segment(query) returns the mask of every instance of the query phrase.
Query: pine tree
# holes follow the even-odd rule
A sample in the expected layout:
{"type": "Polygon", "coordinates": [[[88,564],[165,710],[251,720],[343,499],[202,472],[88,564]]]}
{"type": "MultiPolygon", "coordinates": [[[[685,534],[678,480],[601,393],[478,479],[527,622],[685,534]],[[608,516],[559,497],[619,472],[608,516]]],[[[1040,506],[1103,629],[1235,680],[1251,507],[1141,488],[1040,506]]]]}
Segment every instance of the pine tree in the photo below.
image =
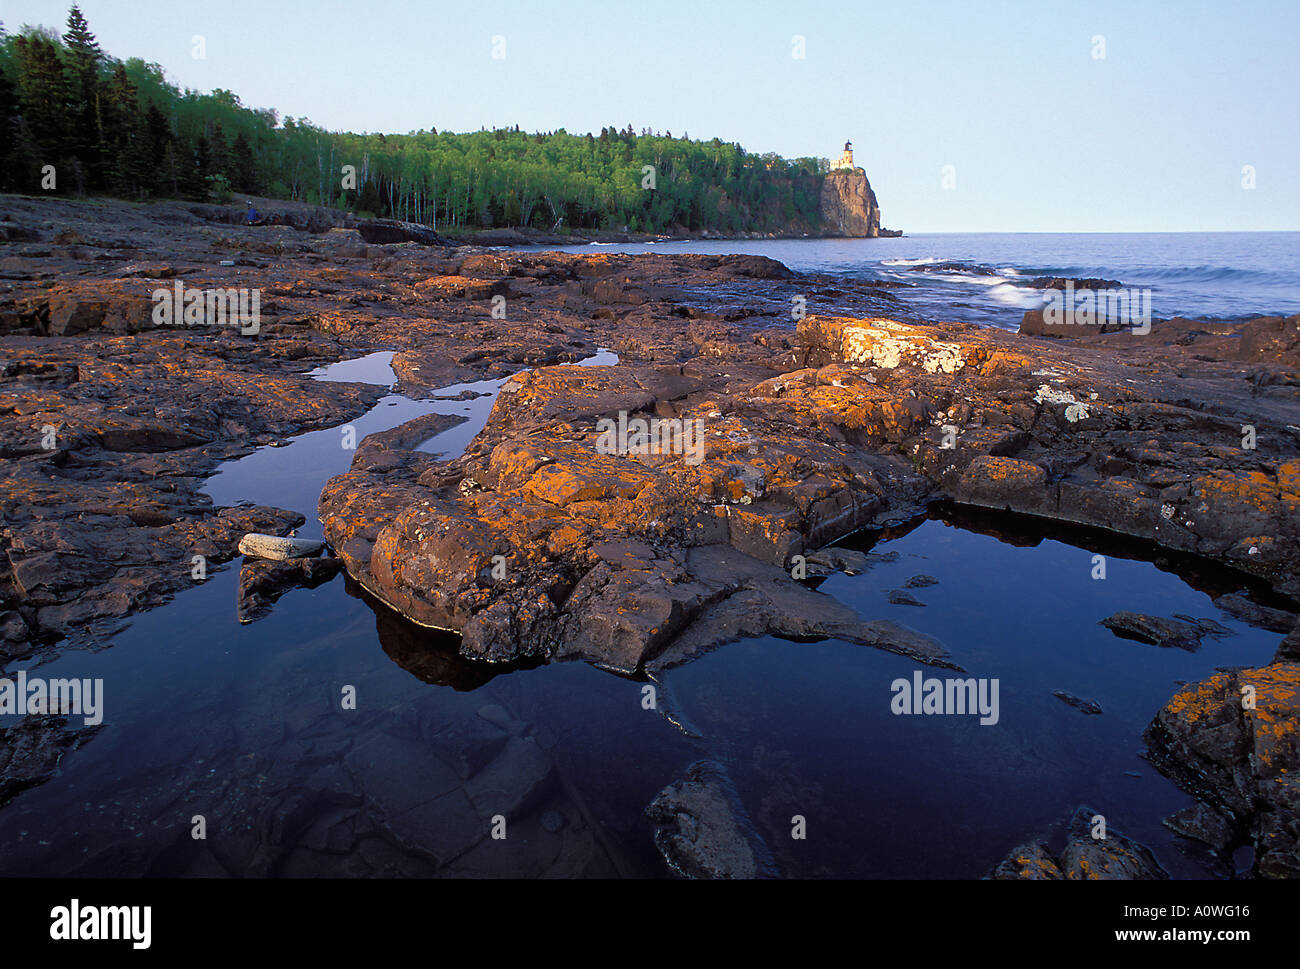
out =
{"type": "Polygon", "coordinates": [[[231,151],[232,182],[238,191],[251,194],[261,194],[252,147],[242,131],[237,135],[231,151]]]}
{"type": "Polygon", "coordinates": [[[207,176],[211,174],[209,142],[205,135],[200,135],[192,150],[182,154],[181,193],[184,197],[201,201],[207,201],[209,187],[207,176]]]}
{"type": "Polygon", "coordinates": [[[166,142],[157,182],[159,192],[174,197],[181,195],[181,187],[183,170],[181,157],[174,139],[166,142]]]}
{"type": "Polygon", "coordinates": [[[68,53],[72,126],[70,148],[84,164],[92,184],[97,187],[105,185],[104,156],[104,137],[100,107],[100,74],[104,59],[103,53],[78,6],[74,3],[68,16],[67,31],[63,37],[68,53]]]}
{"type": "Polygon", "coordinates": [[[161,166],[168,146],[174,140],[169,121],[154,101],[150,101],[146,114],[146,125],[148,133],[151,160],[156,166],[161,166]]]}
{"type": "MultiPolygon", "coordinates": [[[[18,71],[16,83],[20,108],[33,147],[41,165],[52,164],[67,171],[72,167],[70,108],[71,95],[63,64],[54,43],[39,34],[19,35],[14,42],[18,71]]],[[[59,179],[60,188],[67,187],[67,179],[59,179]]]]}
{"type": "Polygon", "coordinates": [[[74,63],[81,69],[97,68],[104,55],[77,4],[75,2],[70,10],[67,22],[68,31],[64,35],[64,41],[73,55],[74,63]]]}
{"type": "Polygon", "coordinates": [[[111,120],[112,141],[109,147],[109,182],[115,192],[130,197],[138,197],[149,192],[156,173],[151,155],[149,133],[145,114],[140,109],[138,91],[126,72],[124,65],[117,62],[104,97],[105,116],[111,120]]]}
{"type": "Polygon", "coordinates": [[[231,154],[221,121],[215,121],[212,126],[209,142],[210,160],[210,169],[207,174],[224,176],[227,180],[231,180],[231,154]]]}

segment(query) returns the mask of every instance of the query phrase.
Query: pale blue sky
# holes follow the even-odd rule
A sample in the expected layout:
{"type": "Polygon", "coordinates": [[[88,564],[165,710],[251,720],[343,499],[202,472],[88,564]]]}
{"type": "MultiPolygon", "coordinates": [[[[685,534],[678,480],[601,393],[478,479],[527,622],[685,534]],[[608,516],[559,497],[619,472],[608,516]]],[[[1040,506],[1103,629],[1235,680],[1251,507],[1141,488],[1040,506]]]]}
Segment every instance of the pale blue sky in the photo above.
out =
{"type": "MultiPolygon", "coordinates": [[[[749,151],[834,157],[848,137],[880,200],[886,225],[912,231],[1164,231],[1300,229],[1300,85],[1296,51],[1300,38],[1300,0],[1128,0],[1124,2],[728,2],[712,0],[595,3],[564,0],[459,3],[307,0],[82,0],[82,10],[109,53],[157,61],[180,86],[233,89],[249,105],[309,119],[327,128],[396,132],[432,127],[457,131],[518,124],[526,130],[596,131],[611,124],[738,141],[749,151]],[[191,58],[191,37],[205,36],[207,60],[191,58]],[[792,58],[792,36],[806,38],[806,58],[792,58]],[[944,165],[954,165],[956,188],[941,188],[944,165]],[[1256,189],[1242,189],[1245,165],[1255,167],[1256,189]],[[505,37],[505,59],[492,58],[493,37],[505,37]],[[1105,59],[1093,58],[1095,35],[1105,37],[1105,59]]],[[[63,26],[69,4],[63,0],[4,0],[2,19],[11,32],[26,23],[63,26]]]]}

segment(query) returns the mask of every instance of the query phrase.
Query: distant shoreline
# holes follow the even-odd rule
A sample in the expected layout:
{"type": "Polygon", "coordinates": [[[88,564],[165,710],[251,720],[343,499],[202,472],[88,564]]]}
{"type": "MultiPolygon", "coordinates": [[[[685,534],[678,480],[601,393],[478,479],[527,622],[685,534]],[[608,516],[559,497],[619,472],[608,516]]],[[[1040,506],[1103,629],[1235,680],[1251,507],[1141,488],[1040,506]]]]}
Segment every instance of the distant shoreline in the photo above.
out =
{"type": "Polygon", "coordinates": [[[497,246],[625,244],[680,242],[731,242],[876,238],[903,238],[902,230],[882,230],[881,236],[865,237],[806,233],[800,234],[747,233],[735,234],[716,234],[708,231],[674,235],[650,233],[601,230],[587,230],[567,235],[529,228],[506,227],[498,229],[481,229],[457,231],[437,230],[439,235],[450,241],[466,245],[497,246]]]}

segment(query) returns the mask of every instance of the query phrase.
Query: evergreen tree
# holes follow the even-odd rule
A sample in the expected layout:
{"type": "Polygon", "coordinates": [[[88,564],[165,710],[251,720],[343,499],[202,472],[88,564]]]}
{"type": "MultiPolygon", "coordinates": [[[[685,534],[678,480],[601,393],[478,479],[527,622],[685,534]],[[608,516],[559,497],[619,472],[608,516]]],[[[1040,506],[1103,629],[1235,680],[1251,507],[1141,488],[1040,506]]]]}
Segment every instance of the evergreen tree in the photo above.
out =
{"type": "Polygon", "coordinates": [[[214,121],[209,139],[209,170],[207,174],[219,175],[231,181],[231,154],[221,121],[214,121]]]}
{"type": "Polygon", "coordinates": [[[68,54],[69,92],[71,97],[70,118],[72,129],[70,133],[70,148],[84,165],[92,185],[99,188],[105,183],[103,126],[100,111],[100,73],[104,60],[103,53],[78,6],[74,3],[68,17],[67,30],[63,38],[68,54]]]}
{"type": "Polygon", "coordinates": [[[170,124],[167,118],[153,101],[149,101],[149,106],[145,114],[151,162],[158,167],[162,165],[166,150],[173,140],[170,124]]]}
{"type": "Polygon", "coordinates": [[[231,181],[238,191],[251,194],[261,193],[253,151],[251,145],[242,130],[237,135],[231,151],[231,181]]]}
{"type": "MultiPolygon", "coordinates": [[[[18,67],[17,89],[20,108],[31,148],[35,153],[39,165],[52,164],[67,175],[72,167],[70,110],[70,93],[64,67],[55,44],[39,33],[18,36],[13,43],[18,67]]],[[[69,187],[68,177],[57,181],[61,191],[69,187]]]]}
{"type": "Polygon", "coordinates": [[[207,201],[209,187],[207,179],[211,173],[210,146],[206,136],[200,135],[184,164],[181,179],[181,194],[190,199],[202,201],[207,201]]]}
{"type": "Polygon", "coordinates": [[[109,180],[114,192],[130,197],[139,197],[151,191],[155,174],[146,117],[140,108],[137,88],[127,74],[124,66],[119,62],[115,67],[104,98],[106,116],[111,119],[112,140],[110,145],[109,180]]]}
{"type": "Polygon", "coordinates": [[[158,190],[161,194],[176,197],[181,194],[183,169],[181,158],[175,140],[171,139],[166,142],[157,180],[158,190]]]}

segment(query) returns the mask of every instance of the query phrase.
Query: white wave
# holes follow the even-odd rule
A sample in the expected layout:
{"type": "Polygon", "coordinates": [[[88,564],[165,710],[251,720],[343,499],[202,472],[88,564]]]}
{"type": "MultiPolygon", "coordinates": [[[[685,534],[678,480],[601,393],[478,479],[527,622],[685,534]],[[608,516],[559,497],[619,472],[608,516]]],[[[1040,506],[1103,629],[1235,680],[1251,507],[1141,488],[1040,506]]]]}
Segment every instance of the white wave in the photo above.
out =
{"type": "Polygon", "coordinates": [[[954,272],[948,273],[938,273],[932,274],[927,278],[950,282],[954,282],[993,287],[1007,282],[1007,280],[997,275],[979,275],[954,272]]]}
{"type": "Polygon", "coordinates": [[[881,261],[881,265],[890,266],[907,266],[926,265],[944,261],[937,257],[923,257],[914,259],[889,259],[881,261]]]}
{"type": "Polygon", "coordinates": [[[989,297],[1003,304],[1025,308],[1035,308],[1042,305],[1041,295],[1038,291],[1016,286],[1007,282],[1001,282],[988,290],[989,297]]]}

